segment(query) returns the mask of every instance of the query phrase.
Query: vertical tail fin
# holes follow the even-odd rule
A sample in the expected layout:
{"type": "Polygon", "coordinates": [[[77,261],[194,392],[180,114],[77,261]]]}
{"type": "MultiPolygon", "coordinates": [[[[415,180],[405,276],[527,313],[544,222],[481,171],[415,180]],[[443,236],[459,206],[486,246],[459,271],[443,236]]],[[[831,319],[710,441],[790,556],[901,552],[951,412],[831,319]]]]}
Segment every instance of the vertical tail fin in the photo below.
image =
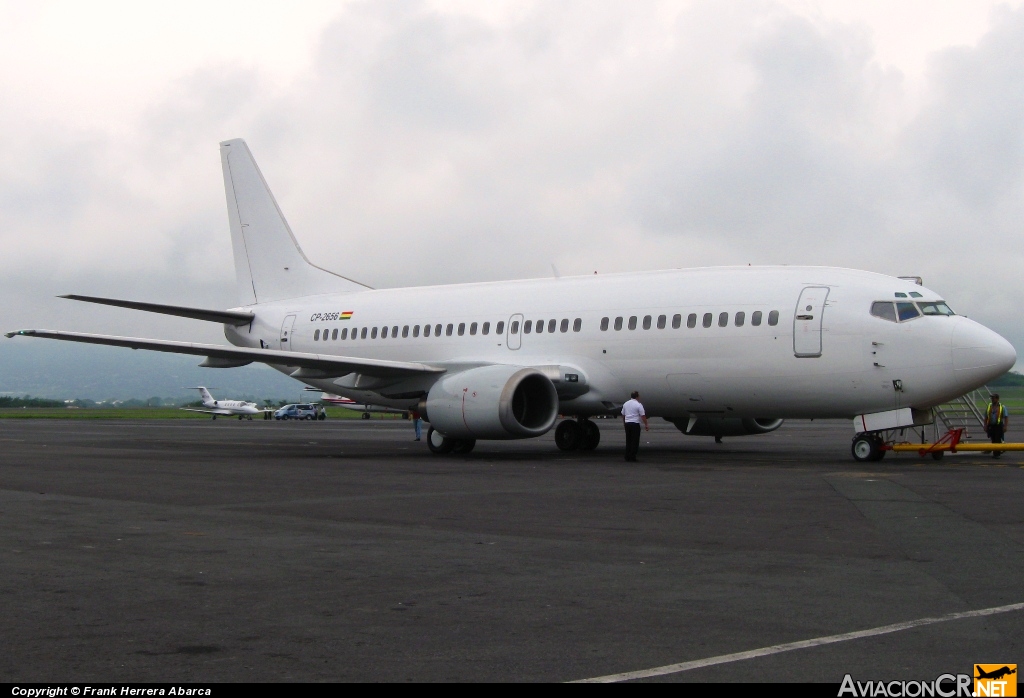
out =
{"type": "Polygon", "coordinates": [[[244,140],[234,139],[220,144],[235,267],[241,303],[246,305],[316,294],[352,292],[369,288],[364,285],[320,268],[310,263],[301,250],[244,140]]]}
{"type": "Polygon", "coordinates": [[[200,391],[201,398],[204,403],[213,403],[214,399],[206,387],[201,386],[197,386],[189,389],[195,389],[200,391]]]}

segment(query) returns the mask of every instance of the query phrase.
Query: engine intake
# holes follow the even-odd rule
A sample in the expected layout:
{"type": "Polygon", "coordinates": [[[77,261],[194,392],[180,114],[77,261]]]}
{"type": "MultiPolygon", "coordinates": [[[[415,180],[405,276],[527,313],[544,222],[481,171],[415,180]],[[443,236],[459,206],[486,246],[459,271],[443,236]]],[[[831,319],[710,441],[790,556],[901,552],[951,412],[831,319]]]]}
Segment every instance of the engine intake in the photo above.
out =
{"type": "Polygon", "coordinates": [[[471,369],[443,377],[432,386],[427,395],[425,417],[436,430],[449,437],[468,439],[513,439],[539,436],[550,430],[557,418],[559,403],[557,392],[551,380],[537,369],[503,365],[495,365],[471,369]]]}
{"type": "Polygon", "coordinates": [[[762,434],[777,430],[782,424],[784,419],[768,418],[751,418],[702,416],[696,419],[691,424],[689,420],[674,422],[678,429],[687,435],[708,436],[736,436],[762,434]]]}

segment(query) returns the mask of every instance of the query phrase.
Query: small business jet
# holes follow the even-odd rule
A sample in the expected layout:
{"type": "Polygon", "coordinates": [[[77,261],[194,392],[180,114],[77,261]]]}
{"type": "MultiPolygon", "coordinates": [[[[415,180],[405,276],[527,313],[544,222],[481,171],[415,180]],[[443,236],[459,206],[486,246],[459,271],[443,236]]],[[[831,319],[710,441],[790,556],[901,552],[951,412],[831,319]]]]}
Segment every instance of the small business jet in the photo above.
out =
{"type": "Polygon", "coordinates": [[[254,414],[262,414],[263,410],[257,407],[257,403],[231,400],[216,400],[205,386],[192,387],[200,392],[203,405],[206,409],[188,408],[180,408],[186,411],[190,411],[211,414],[214,421],[219,416],[238,416],[239,421],[247,417],[251,421],[254,414]]]}
{"type": "Polygon", "coordinates": [[[1017,352],[1005,339],[980,324],[953,312],[942,295],[911,280],[845,268],[784,266],[703,268],[378,290],[315,266],[305,257],[244,141],[231,139],[220,146],[239,298],[238,308],[216,310],[74,295],[66,298],[221,323],[230,346],[35,329],[7,334],[205,356],[202,367],[227,368],[261,362],[319,389],[363,403],[417,410],[430,423],[427,444],[434,453],[469,452],[478,439],[517,439],[541,436],[554,428],[556,445],[563,450],[596,448],[601,432],[590,416],[616,414],[631,390],[639,390],[648,415],[667,419],[686,434],[722,437],[768,433],[788,418],[848,418],[854,425],[853,457],[861,461],[881,458],[884,431],[932,422],[932,408],[985,384],[1014,366],[1017,352]]]}

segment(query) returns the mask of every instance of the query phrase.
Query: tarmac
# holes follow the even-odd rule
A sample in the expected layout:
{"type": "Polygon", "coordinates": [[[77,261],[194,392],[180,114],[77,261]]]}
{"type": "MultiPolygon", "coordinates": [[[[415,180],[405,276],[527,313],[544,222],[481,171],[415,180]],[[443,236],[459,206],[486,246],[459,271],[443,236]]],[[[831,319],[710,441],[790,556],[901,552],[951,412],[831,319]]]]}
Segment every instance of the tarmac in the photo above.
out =
{"type": "Polygon", "coordinates": [[[1024,457],[947,456],[941,461],[891,453],[880,463],[856,463],[849,454],[853,430],[848,422],[791,422],[772,434],[724,440],[686,436],[657,419],[641,440],[640,463],[624,463],[622,426],[602,419],[602,445],[591,453],[561,453],[550,436],[530,441],[480,442],[469,456],[434,456],[413,439],[411,423],[395,420],[305,422],[0,420],[0,682],[446,681],[573,681],[676,665],[647,681],[758,681],[931,680],[943,673],[971,673],[973,664],[1024,661],[1024,611],[1003,608],[1024,600],[1024,457]],[[728,656],[773,647],[762,656],[728,656]]]}

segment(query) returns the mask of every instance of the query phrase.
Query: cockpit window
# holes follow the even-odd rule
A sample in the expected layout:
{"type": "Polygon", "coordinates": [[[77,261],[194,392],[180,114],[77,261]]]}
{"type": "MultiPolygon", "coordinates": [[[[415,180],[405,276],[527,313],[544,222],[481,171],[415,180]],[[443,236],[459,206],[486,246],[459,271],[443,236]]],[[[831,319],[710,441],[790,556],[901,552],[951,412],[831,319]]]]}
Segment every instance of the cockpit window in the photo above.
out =
{"type": "Polygon", "coordinates": [[[893,322],[897,321],[896,313],[892,302],[873,302],[871,308],[871,315],[893,322]]]}
{"type": "Polygon", "coordinates": [[[951,316],[956,314],[942,301],[930,302],[922,302],[918,301],[918,307],[923,315],[940,315],[951,316]]]}
{"type": "Polygon", "coordinates": [[[918,317],[920,313],[914,303],[906,302],[898,302],[896,304],[898,316],[901,322],[909,320],[918,317]]]}
{"type": "Polygon", "coordinates": [[[898,298],[907,298],[907,294],[902,292],[895,292],[895,297],[898,298]]]}
{"type": "Polygon", "coordinates": [[[921,293],[915,292],[913,291],[909,293],[910,297],[915,298],[921,298],[923,297],[921,293]]]}

